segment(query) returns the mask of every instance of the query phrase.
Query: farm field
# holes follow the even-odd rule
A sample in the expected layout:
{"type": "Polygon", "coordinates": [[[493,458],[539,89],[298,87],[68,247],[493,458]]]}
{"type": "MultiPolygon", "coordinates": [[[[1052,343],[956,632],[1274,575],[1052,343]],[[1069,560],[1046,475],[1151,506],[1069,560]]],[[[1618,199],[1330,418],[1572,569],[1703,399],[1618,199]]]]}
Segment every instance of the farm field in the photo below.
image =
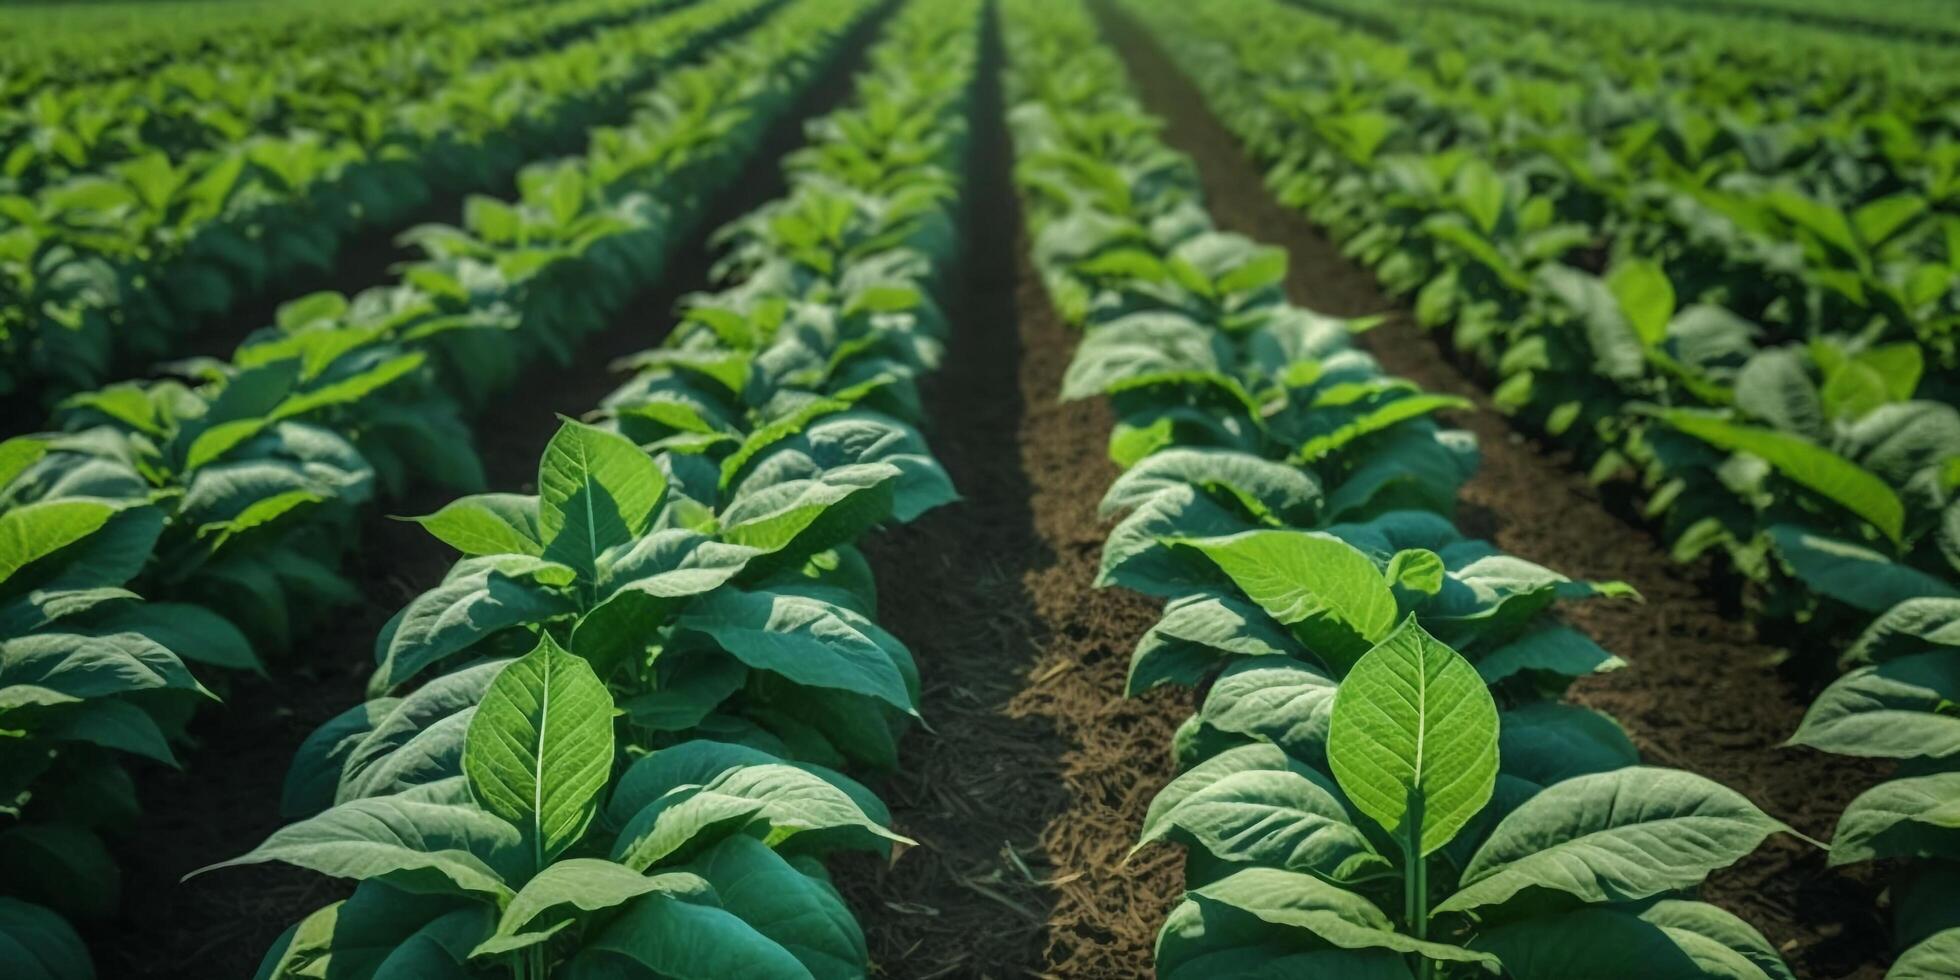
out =
{"type": "Polygon", "coordinates": [[[275,0],[33,0],[0,8],[0,978],[779,978],[1960,979],[1960,9],[1943,0],[1864,6],[1808,0],[1414,0],[446,0],[305,5],[275,0]]]}

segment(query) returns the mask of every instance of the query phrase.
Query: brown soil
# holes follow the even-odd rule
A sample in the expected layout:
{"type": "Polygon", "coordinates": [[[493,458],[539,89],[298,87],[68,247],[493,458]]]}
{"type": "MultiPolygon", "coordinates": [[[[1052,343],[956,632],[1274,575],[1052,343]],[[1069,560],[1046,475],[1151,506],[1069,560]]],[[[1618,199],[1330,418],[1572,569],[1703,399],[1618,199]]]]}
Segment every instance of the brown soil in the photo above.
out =
{"type": "MultiPolygon", "coordinates": [[[[396,609],[438,582],[456,556],[418,527],[373,512],[364,521],[344,575],[364,589],[362,604],[327,617],[296,643],[291,655],[268,665],[271,678],[237,678],[223,705],[206,711],[191,725],[196,744],[179,753],[185,769],[139,771],[138,787],[145,814],[140,825],[111,843],[124,874],[124,915],[83,929],[101,976],[120,978],[248,978],[266,949],[289,924],[352,890],[346,883],[279,865],[227,869],[180,883],[186,872],[241,854],[284,824],[277,812],[282,780],[298,746],[318,725],[361,700],[371,668],[373,639],[396,609]]],[[[591,409],[622,380],[608,369],[614,359],[659,343],[681,296],[710,287],[708,233],[785,191],[779,159],[802,143],[804,120],[829,111],[848,97],[865,49],[890,9],[866,18],[842,46],[843,53],[777,123],[726,194],[710,210],[699,234],[676,253],[659,284],[636,297],[566,365],[541,364],[526,374],[510,397],[499,399],[473,422],[491,489],[533,492],[538,455],[559,425],[558,414],[575,416],[591,409]]],[[[452,496],[426,485],[384,506],[388,514],[432,513],[452,496]]]]}
{"type": "MultiPolygon", "coordinates": [[[[898,774],[878,787],[894,812],[896,829],[921,843],[889,864],[859,861],[840,868],[839,883],[862,918],[878,976],[912,978],[1134,978],[1148,975],[1155,932],[1181,888],[1179,855],[1158,849],[1125,863],[1149,800],[1172,773],[1168,750],[1174,724],[1191,706],[1165,695],[1130,701],[1121,695],[1129,651],[1158,614],[1155,602],[1134,594],[1090,587],[1107,528],[1096,519],[1095,506],[1116,473],[1104,450],[1113,422],[1105,404],[1058,403],[1060,378],[1073,350],[1075,333],[1057,319],[1031,267],[1008,176],[1009,155],[994,68],[983,71],[964,267],[950,356],[927,392],[934,447],[965,499],[866,543],[881,591],[880,618],[917,653],[925,680],[922,713],[932,728],[907,737],[898,774]]],[[[999,65],[997,39],[991,39],[988,66],[999,65]]]]}
{"type": "MultiPolygon", "coordinates": [[[[1780,745],[1797,728],[1806,700],[1774,667],[1779,651],[1763,643],[1705,587],[1709,569],[1677,565],[1655,538],[1617,518],[1567,459],[1522,437],[1491,404],[1487,393],[1462,374],[1366,270],[1346,260],[1324,234],[1268,196],[1260,171],[1141,27],[1107,3],[1098,3],[1105,29],[1126,59],[1148,109],[1168,120],[1165,139],[1197,161],[1211,212],[1221,226],[1290,250],[1289,293],[1297,303],[1335,315],[1387,314],[1389,321],[1364,336],[1368,347],[1387,369],[1430,388],[1472,398],[1478,407],[1452,419],[1478,436],[1485,460],[1464,491],[1459,525],[1512,553],[1576,577],[1627,581],[1645,597],[1645,602],[1592,602],[1571,607],[1567,618],[1632,665],[1629,669],[1581,681],[1572,700],[1610,713],[1626,727],[1648,761],[1698,772],[1739,790],[1772,814],[1812,837],[1827,838],[1846,804],[1880,775],[1868,763],[1780,745]]],[[[1877,976],[1888,943],[1869,874],[1827,870],[1821,850],[1784,834],[1709,883],[1704,894],[1762,929],[1803,977],[1877,976]]]]}

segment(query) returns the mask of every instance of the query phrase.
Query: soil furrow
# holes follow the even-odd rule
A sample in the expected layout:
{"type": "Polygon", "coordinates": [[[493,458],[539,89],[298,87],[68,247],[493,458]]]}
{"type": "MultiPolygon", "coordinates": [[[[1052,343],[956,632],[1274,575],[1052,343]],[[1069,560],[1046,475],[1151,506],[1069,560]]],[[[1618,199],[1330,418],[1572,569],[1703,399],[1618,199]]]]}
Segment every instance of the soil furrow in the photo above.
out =
{"type": "MultiPolygon", "coordinates": [[[[344,574],[364,591],[361,604],[326,617],[289,652],[269,665],[271,678],[238,678],[221,706],[208,709],[190,727],[196,746],[182,754],[183,771],[155,769],[138,775],[142,822],[112,844],[124,875],[125,900],[120,918],[93,924],[85,933],[102,976],[125,979],[249,977],[263,952],[284,927],[351,890],[342,882],[276,864],[230,869],[179,884],[184,873],[246,851],[284,824],[277,811],[285,771],[299,745],[318,725],[360,701],[373,664],[372,643],[387,619],[412,598],[441,581],[456,555],[418,527],[385,515],[431,513],[455,495],[425,484],[366,517],[344,574]]],[[[537,457],[559,425],[559,414],[576,417],[592,409],[624,379],[609,368],[615,359],[659,343],[682,296],[713,287],[709,273],[715,257],[707,238],[722,225],[785,193],[781,157],[804,143],[805,122],[844,104],[869,45],[892,11],[889,3],[860,23],[836,60],[771,131],[740,177],[713,207],[694,238],[679,248],[657,282],[634,298],[606,330],[589,337],[571,364],[540,363],[472,422],[491,490],[534,493],[537,457]]]]}
{"type": "Polygon", "coordinates": [[[1169,777],[1172,728],[1190,707],[1167,696],[1127,701],[1121,694],[1129,651],[1157,614],[1153,600],[1091,585],[1106,529],[1094,509],[1116,472],[1104,449],[1113,420],[1104,404],[1059,403],[1059,383],[1076,338],[1056,317],[1031,265],[1010,178],[1011,160],[999,93],[1000,41],[991,24],[979,97],[960,301],[952,304],[954,333],[945,366],[926,387],[932,445],[964,499],[865,544],[879,583],[881,621],[917,653],[924,678],[923,716],[933,730],[916,730],[904,741],[900,772],[880,786],[900,832],[920,842],[890,863],[860,862],[842,868],[838,882],[862,916],[878,975],[909,978],[1133,978],[1150,975],[1150,943],[1181,882],[1174,854],[1156,851],[1124,863],[1151,796],[1169,777]]]}
{"type": "MultiPolygon", "coordinates": [[[[1433,390],[1471,397],[1477,409],[1451,418],[1479,438],[1484,463],[1463,492],[1458,525],[1514,554],[1577,578],[1622,580],[1638,588],[1645,602],[1592,602],[1570,608],[1568,619],[1631,664],[1628,669],[1583,680],[1574,689],[1573,700],[1613,715],[1625,726],[1648,762],[1699,772],[1743,793],[1767,811],[1812,837],[1828,838],[1844,805],[1883,774],[1866,762],[1781,746],[1800,721],[1806,700],[1775,668],[1780,651],[1759,641],[1745,621],[1711,594],[1708,567],[1677,565],[1653,536],[1620,520],[1565,457],[1525,438],[1493,407],[1486,392],[1455,368],[1396,301],[1382,293],[1370,272],[1346,259],[1323,233],[1269,196],[1259,169],[1142,27],[1106,1],[1096,4],[1105,30],[1127,61],[1147,108],[1167,121],[1166,141],[1196,159],[1210,211],[1222,227],[1289,250],[1288,294],[1302,306],[1337,315],[1386,314],[1387,322],[1363,336],[1367,348],[1391,371],[1433,390]]],[[[1743,862],[1711,879],[1704,894],[1760,927],[1805,977],[1878,976],[1875,964],[1888,946],[1869,870],[1838,873],[1827,868],[1822,850],[1780,834],[1743,862]]]]}

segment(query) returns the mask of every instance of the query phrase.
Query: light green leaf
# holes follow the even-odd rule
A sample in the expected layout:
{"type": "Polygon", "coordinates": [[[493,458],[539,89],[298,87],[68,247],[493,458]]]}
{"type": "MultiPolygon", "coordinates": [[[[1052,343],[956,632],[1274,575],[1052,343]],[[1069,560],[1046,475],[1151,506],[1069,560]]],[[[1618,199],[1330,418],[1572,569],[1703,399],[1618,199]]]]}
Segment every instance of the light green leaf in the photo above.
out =
{"type": "Polygon", "coordinates": [[[277,831],[256,849],[240,857],[192,872],[196,875],[226,867],[278,861],[332,876],[363,880],[380,879],[397,888],[419,893],[480,895],[500,904],[514,896],[501,869],[511,869],[524,859],[522,834],[507,822],[476,807],[387,797],[354,800],[277,831]]]}
{"type": "Polygon", "coordinates": [[[1353,822],[1328,778],[1269,744],[1254,744],[1225,751],[1178,776],[1152,800],[1137,849],[1166,838],[1201,848],[1223,862],[1308,872],[1337,881],[1392,869],[1353,822]]]}
{"type": "Polygon", "coordinates": [[[472,951],[471,956],[485,956],[508,952],[542,941],[583,912],[595,912],[615,908],[641,896],[657,892],[695,900],[710,898],[714,890],[697,875],[681,872],[646,875],[610,861],[591,858],[577,858],[551,863],[523,886],[502,912],[495,933],[472,951]]]}
{"type": "Polygon", "coordinates": [[[546,633],[535,650],[505,667],[491,684],[470,723],[462,764],[473,795],[486,809],[521,829],[537,855],[539,868],[571,846],[583,832],[595,811],[615,759],[612,697],[585,661],[564,651],[546,633]]]}
{"type": "Polygon", "coordinates": [[[806,596],[725,587],[701,596],[676,620],[678,627],[704,634],[748,666],[776,673],[797,684],[859,692],[911,713],[914,700],[892,648],[900,648],[898,641],[866,618],[842,606],[806,596]]]}
{"type": "Polygon", "coordinates": [[[1960,669],[1960,655],[1944,650],[1898,658],[1852,671],[1832,683],[1812,703],[1791,743],[1843,755],[1895,758],[1942,757],[1960,754],[1960,669]]]}
{"type": "Polygon", "coordinates": [[[1960,928],[1950,928],[1934,934],[1900,954],[1886,974],[1884,980],[1949,980],[1960,973],[1960,928]]]}
{"type": "Polygon", "coordinates": [[[1660,265],[1650,260],[1636,258],[1623,260],[1615,264],[1606,277],[1606,285],[1619,302],[1622,312],[1644,345],[1649,348],[1656,347],[1666,339],[1668,325],[1674,313],[1675,295],[1671,282],[1660,265]]]}
{"type": "Polygon", "coordinates": [[[1886,858],[1954,858],[1960,855],[1960,772],[1943,772],[1930,775],[1889,780],[1858,796],[1840,817],[1831,845],[1830,862],[1833,866],[1886,858]]]}
{"type": "Polygon", "coordinates": [[[106,524],[120,509],[113,503],[85,498],[74,498],[38,502],[8,509],[0,515],[0,581],[5,581],[21,568],[84,538],[106,524]]]}
{"type": "Polygon", "coordinates": [[[544,549],[540,539],[538,497],[506,493],[489,493],[460,498],[449,503],[433,514],[412,518],[440,540],[467,556],[507,554],[542,555],[544,549]]]}
{"type": "Polygon", "coordinates": [[[1356,664],[1339,686],[1333,709],[1327,748],[1330,768],[1355,806],[1410,846],[1414,857],[1425,857],[1448,843],[1491,798],[1498,770],[1498,719],[1494,699],[1470,663],[1427,633],[1411,617],[1356,664]]]}
{"type": "Polygon", "coordinates": [[[611,547],[629,542],[647,529],[666,489],[666,478],[653,458],[622,436],[568,419],[547,447],[539,467],[538,531],[546,559],[560,561],[580,571],[588,579],[595,576],[600,553],[611,547]]]}
{"type": "Polygon", "coordinates": [[[1395,596],[1374,563],[1357,549],[1327,534],[1284,530],[1256,530],[1218,538],[1193,539],[1171,538],[1166,543],[1193,547],[1209,558],[1251,599],[1281,624],[1294,627],[1314,651],[1338,667],[1350,662],[1392,632],[1397,611],[1395,596]]]}
{"type": "Polygon", "coordinates": [[[1495,973],[1498,962],[1495,956],[1443,943],[1424,941],[1398,932],[1388,917],[1362,895],[1325,882],[1309,874],[1270,868],[1249,868],[1189,893],[1202,909],[1211,902],[1246,912],[1268,923],[1302,929],[1332,945],[1347,949],[1386,949],[1402,953],[1414,953],[1439,962],[1477,963],[1495,973]]]}
{"type": "Polygon", "coordinates": [[[614,859],[632,868],[643,870],[675,856],[689,856],[730,833],[745,832],[759,835],[774,846],[807,833],[817,840],[847,842],[859,846],[871,841],[912,843],[879,825],[846,791],[814,772],[784,763],[758,763],[733,766],[703,784],[682,786],[652,800],[626,822],[612,851],[614,859]]]}
{"type": "Polygon", "coordinates": [[[1896,493],[1877,476],[1841,456],[1800,436],[1731,422],[1708,413],[1673,408],[1659,414],[1662,420],[1680,431],[1727,451],[1748,453],[1766,461],[1786,478],[1819,494],[1873,525],[1895,543],[1901,539],[1905,515],[1904,506],[1896,493]]]}
{"type": "Polygon", "coordinates": [[[1707,875],[1746,856],[1771,834],[1788,829],[1732,790],[1689,772],[1645,767],[1630,767],[1566,780],[1544,790],[1504,818],[1473,857],[1462,875],[1460,891],[1435,907],[1436,912],[1469,911],[1504,902],[1529,889],[1550,889],[1596,903],[1634,900],[1697,886],[1707,875]]]}

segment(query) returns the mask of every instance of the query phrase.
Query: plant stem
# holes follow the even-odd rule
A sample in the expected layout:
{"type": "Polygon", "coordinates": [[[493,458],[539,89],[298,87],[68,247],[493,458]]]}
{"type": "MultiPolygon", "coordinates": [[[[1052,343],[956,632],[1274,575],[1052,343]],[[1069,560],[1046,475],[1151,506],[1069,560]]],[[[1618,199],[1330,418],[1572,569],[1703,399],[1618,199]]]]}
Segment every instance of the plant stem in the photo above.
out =
{"type": "MultiPolygon", "coordinates": [[[[1419,796],[1411,793],[1410,807],[1405,819],[1407,829],[1401,842],[1404,850],[1404,913],[1406,925],[1417,939],[1426,940],[1428,936],[1428,891],[1426,859],[1421,852],[1422,801],[1419,796]]],[[[1417,980],[1430,980],[1434,975],[1434,962],[1419,953],[1415,953],[1412,964],[1417,980]]]]}

